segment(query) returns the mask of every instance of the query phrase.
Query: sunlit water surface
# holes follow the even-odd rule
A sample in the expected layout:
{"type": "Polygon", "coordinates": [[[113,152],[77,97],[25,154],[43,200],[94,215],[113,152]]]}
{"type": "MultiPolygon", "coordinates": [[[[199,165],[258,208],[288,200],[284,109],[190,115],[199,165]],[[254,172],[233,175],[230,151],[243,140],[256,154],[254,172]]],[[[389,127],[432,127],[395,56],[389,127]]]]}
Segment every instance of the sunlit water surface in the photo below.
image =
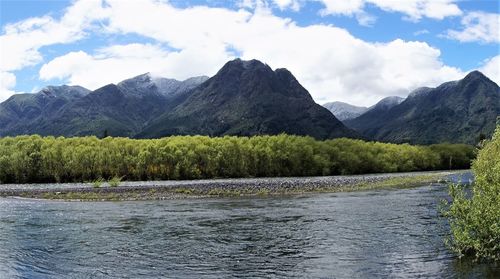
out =
{"type": "Polygon", "coordinates": [[[491,264],[474,264],[467,260],[458,260],[444,247],[443,240],[448,230],[446,221],[437,214],[439,201],[447,197],[445,185],[435,185],[410,189],[366,191],[362,192],[259,198],[196,199],[136,202],[61,202],[13,199],[0,199],[0,278],[231,278],[235,277],[244,278],[384,278],[389,277],[494,278],[500,275],[498,267],[491,264]]]}

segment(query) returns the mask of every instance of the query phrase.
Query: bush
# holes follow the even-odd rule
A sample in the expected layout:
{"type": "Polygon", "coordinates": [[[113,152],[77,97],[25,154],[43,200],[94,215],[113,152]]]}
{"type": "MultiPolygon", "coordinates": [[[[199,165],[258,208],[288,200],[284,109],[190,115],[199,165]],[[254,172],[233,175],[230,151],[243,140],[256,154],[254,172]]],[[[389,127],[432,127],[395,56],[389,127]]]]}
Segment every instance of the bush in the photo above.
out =
{"type": "Polygon", "coordinates": [[[457,185],[450,186],[450,195],[452,199],[451,205],[445,214],[449,219],[451,230],[451,237],[449,241],[450,247],[461,257],[465,255],[471,255],[479,259],[485,259],[489,260],[500,261],[500,128],[497,128],[492,140],[486,143],[483,148],[479,153],[477,158],[473,163],[472,169],[475,176],[475,182],[473,186],[471,195],[467,195],[463,188],[457,185]]]}
{"type": "Polygon", "coordinates": [[[125,180],[154,180],[247,177],[307,176],[429,170],[450,169],[449,158],[453,158],[451,168],[466,168],[474,156],[471,146],[446,144],[431,146],[418,146],[371,142],[344,138],[322,141],[318,141],[310,137],[283,135],[271,136],[239,137],[176,136],[159,139],[140,140],[108,137],[103,139],[92,137],[69,138],[59,137],[22,136],[0,138],[0,183],[28,183],[93,181],[97,179],[111,180],[118,178],[125,180]]]}

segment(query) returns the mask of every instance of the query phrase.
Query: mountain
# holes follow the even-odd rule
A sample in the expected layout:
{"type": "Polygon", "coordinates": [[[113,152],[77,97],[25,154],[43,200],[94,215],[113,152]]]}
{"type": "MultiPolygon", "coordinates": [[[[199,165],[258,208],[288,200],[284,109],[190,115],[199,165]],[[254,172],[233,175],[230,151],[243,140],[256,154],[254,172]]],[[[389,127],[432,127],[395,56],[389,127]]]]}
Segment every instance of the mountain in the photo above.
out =
{"type": "Polygon", "coordinates": [[[110,84],[98,89],[64,108],[46,126],[51,135],[60,131],[63,135],[103,135],[106,131],[108,135],[132,137],[143,129],[147,123],[172,108],[186,98],[189,91],[208,78],[204,77],[193,78],[183,81],[154,77],[150,74],[144,74],[121,82],[116,85],[110,84]]]}
{"type": "Polygon", "coordinates": [[[157,77],[149,73],[146,73],[123,81],[117,84],[117,85],[122,91],[137,95],[158,94],[168,98],[177,96],[181,94],[185,93],[207,80],[208,76],[202,76],[194,77],[181,81],[174,79],[170,79],[161,77],[157,77]]]}
{"type": "Polygon", "coordinates": [[[342,121],[355,118],[359,116],[368,110],[368,108],[366,107],[355,106],[347,103],[337,101],[335,102],[331,102],[323,104],[323,106],[333,113],[335,117],[341,121],[342,121]]]}
{"type": "Polygon", "coordinates": [[[444,142],[475,144],[480,135],[490,136],[493,132],[497,115],[500,115],[500,87],[478,71],[470,72],[463,80],[447,82],[435,88],[420,88],[414,91],[402,103],[380,111],[370,110],[358,117],[345,122],[347,126],[358,131],[365,136],[379,141],[398,142],[408,142],[418,144],[426,144],[444,142]]]}
{"type": "Polygon", "coordinates": [[[32,93],[16,94],[0,104],[0,135],[5,134],[30,134],[37,129],[37,122],[44,118],[50,118],[52,114],[73,101],[89,94],[90,90],[84,88],[79,86],[49,86],[36,93],[32,93]]]}
{"type": "Polygon", "coordinates": [[[217,74],[193,90],[187,99],[170,111],[167,111],[148,125],[138,136],[143,137],[160,137],[172,135],[192,135],[197,134],[214,136],[231,135],[251,136],[252,135],[285,133],[299,135],[309,135],[319,139],[349,136],[357,136],[354,132],[346,127],[325,108],[315,103],[310,95],[287,69],[278,69],[274,71],[268,66],[257,60],[245,61],[237,59],[225,64],[217,74]]]}
{"type": "Polygon", "coordinates": [[[393,107],[398,105],[404,101],[406,99],[398,96],[390,96],[384,98],[375,104],[367,109],[366,112],[371,111],[375,111],[379,112],[386,111],[390,110],[393,107]]]}
{"type": "Polygon", "coordinates": [[[33,100],[43,99],[46,94],[44,90],[36,94],[25,94],[15,95],[0,105],[0,136],[7,135],[30,134],[74,136],[93,135],[100,136],[106,133],[115,136],[133,136],[141,131],[147,122],[174,107],[187,97],[187,93],[209,77],[197,77],[182,81],[154,77],[150,74],[145,74],[121,82],[116,85],[110,84],[91,92],[80,87],[73,87],[65,86],[59,87],[67,89],[57,91],[58,87],[51,87],[50,93],[56,105],[38,105],[34,107],[32,103],[38,104],[43,102],[33,100]],[[17,117],[4,122],[3,114],[12,115],[12,111],[16,112],[17,117]],[[81,94],[73,93],[76,89],[81,90],[81,94]],[[23,110],[15,109],[20,106],[27,108],[23,110]],[[3,124],[16,122],[16,125],[5,125],[3,124]]]}
{"type": "Polygon", "coordinates": [[[321,139],[340,137],[360,137],[357,133],[347,128],[326,109],[315,103],[310,95],[286,69],[273,70],[268,66],[256,60],[244,61],[238,59],[229,62],[213,77],[196,77],[181,81],[154,76],[148,73],[125,80],[117,84],[109,84],[93,91],[76,86],[49,87],[36,94],[16,94],[0,105],[0,136],[31,134],[66,136],[104,135],[147,138],[181,134],[186,135],[196,134],[217,136],[228,135],[245,135],[276,134],[284,133],[310,136],[321,139]]]}

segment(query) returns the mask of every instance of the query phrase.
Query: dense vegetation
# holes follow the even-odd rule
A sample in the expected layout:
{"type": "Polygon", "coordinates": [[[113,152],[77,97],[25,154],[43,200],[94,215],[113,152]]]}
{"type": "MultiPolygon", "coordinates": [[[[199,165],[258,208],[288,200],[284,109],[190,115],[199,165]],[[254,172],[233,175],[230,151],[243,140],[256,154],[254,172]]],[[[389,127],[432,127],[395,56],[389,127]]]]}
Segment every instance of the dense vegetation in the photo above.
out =
{"type": "Polygon", "coordinates": [[[486,143],[483,149],[479,152],[478,157],[474,162],[472,167],[475,177],[475,183],[472,189],[472,198],[458,185],[452,185],[450,189],[450,193],[452,197],[452,202],[450,207],[446,214],[450,219],[452,236],[450,245],[460,256],[467,255],[472,255],[478,258],[500,261],[500,128],[497,128],[492,140],[486,143]]]}
{"type": "Polygon", "coordinates": [[[276,136],[238,137],[177,136],[158,139],[137,140],[125,138],[111,138],[99,139],[95,137],[68,138],[58,137],[23,136],[0,138],[0,183],[56,182],[93,181],[100,178],[107,179],[118,177],[129,180],[196,179],[200,178],[239,177],[305,176],[408,171],[459,168],[467,168],[474,155],[473,147],[465,145],[445,145],[423,146],[400,145],[348,139],[340,139],[317,141],[310,137],[280,135],[276,136]]]}

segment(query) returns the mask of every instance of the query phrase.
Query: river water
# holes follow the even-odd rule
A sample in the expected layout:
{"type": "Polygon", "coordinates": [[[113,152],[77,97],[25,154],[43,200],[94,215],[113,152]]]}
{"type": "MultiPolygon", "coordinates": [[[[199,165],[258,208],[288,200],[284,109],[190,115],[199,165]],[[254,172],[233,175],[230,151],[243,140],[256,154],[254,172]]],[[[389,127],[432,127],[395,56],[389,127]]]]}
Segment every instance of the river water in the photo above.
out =
{"type": "Polygon", "coordinates": [[[0,278],[262,278],[416,278],[498,278],[500,269],[492,264],[475,264],[468,260],[457,260],[444,246],[443,239],[448,231],[446,221],[440,217],[437,210],[439,201],[447,197],[446,186],[437,184],[411,189],[389,190],[279,197],[206,199],[128,202],[64,202],[12,199],[0,199],[0,278]]]}

